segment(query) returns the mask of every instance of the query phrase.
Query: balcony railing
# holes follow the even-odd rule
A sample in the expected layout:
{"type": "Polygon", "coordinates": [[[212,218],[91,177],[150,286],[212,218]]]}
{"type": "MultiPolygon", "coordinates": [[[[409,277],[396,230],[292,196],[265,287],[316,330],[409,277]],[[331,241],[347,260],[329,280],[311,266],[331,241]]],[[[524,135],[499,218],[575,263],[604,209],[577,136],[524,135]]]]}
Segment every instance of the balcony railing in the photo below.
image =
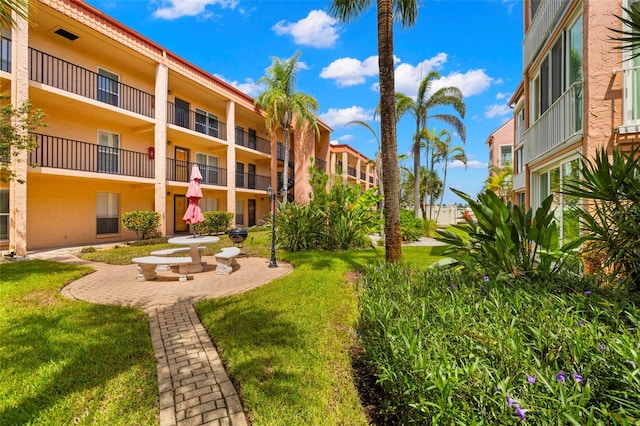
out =
{"type": "Polygon", "coordinates": [[[525,146],[525,160],[529,162],[570,140],[582,134],[583,123],[582,90],[582,82],[578,82],[571,85],[532,126],[526,130],[524,134],[525,146]]]}
{"type": "MultiPolygon", "coordinates": [[[[178,160],[167,158],[166,161],[167,168],[166,173],[166,179],[170,181],[181,182],[189,182],[192,168],[193,162],[178,160]]],[[[215,185],[220,186],[227,186],[227,170],[223,168],[196,163],[202,176],[201,184],[215,185]]]]}
{"type": "MultiPolygon", "coordinates": [[[[280,161],[284,161],[284,144],[279,142],[277,144],[277,160],[280,161]]],[[[289,154],[289,162],[291,166],[293,163],[293,153],[290,149],[289,154]]]]}
{"type": "Polygon", "coordinates": [[[315,164],[318,169],[322,171],[326,171],[326,162],[327,161],[316,158],[315,160],[315,164]]]}
{"type": "Polygon", "coordinates": [[[366,173],[362,172],[360,174],[360,180],[365,181],[366,181],[366,173]]]}
{"type": "Polygon", "coordinates": [[[236,129],[235,140],[235,144],[241,146],[261,152],[266,154],[270,154],[271,150],[271,146],[270,141],[259,137],[252,133],[246,132],[244,130],[236,129]]]}
{"type": "Polygon", "coordinates": [[[636,133],[640,131],[640,67],[629,67],[615,72],[621,72],[623,76],[623,122],[620,128],[620,133],[627,133],[631,132],[636,133]]]}
{"type": "Polygon", "coordinates": [[[259,175],[248,173],[240,173],[236,172],[236,188],[252,189],[259,190],[265,190],[269,187],[271,178],[268,176],[259,175]]]}
{"type": "Polygon", "coordinates": [[[347,173],[349,176],[356,177],[356,171],[355,167],[348,166],[347,171],[347,173]]]}
{"type": "Polygon", "coordinates": [[[211,116],[184,108],[171,102],[167,102],[167,123],[182,127],[187,129],[220,139],[227,141],[226,123],[220,121],[211,116]]]}
{"type": "Polygon", "coordinates": [[[525,178],[526,173],[525,172],[521,172],[513,175],[513,190],[518,190],[524,188],[526,183],[525,178]]]}
{"type": "Polygon", "coordinates": [[[373,176],[369,176],[369,183],[373,184],[374,182],[374,178],[373,176]]]}
{"type": "Polygon", "coordinates": [[[47,167],[61,169],[147,178],[154,178],[154,160],[149,158],[148,153],[144,153],[115,148],[58,137],[39,134],[34,134],[39,147],[29,153],[29,162],[34,163],[41,167],[47,167]]]}
{"type": "Polygon", "coordinates": [[[150,94],[71,63],[43,52],[30,48],[30,56],[29,75],[30,80],[81,96],[108,104],[148,117],[154,118],[154,96],[150,94]]]}
{"type": "Polygon", "coordinates": [[[0,71],[11,72],[12,45],[11,40],[2,36],[0,39],[0,71]]]}
{"type": "Polygon", "coordinates": [[[543,0],[535,14],[523,41],[523,64],[525,68],[529,65],[542,43],[545,42],[554,23],[558,12],[568,4],[570,0],[543,0]]]}

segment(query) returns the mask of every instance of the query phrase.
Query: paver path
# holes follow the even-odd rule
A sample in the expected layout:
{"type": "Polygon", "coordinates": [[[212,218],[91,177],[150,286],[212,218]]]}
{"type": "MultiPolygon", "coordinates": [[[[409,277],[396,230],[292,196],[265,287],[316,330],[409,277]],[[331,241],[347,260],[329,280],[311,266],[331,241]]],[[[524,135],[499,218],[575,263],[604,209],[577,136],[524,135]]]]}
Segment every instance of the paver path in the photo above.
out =
{"type": "Polygon", "coordinates": [[[226,296],[250,290],[290,273],[293,269],[291,265],[279,261],[279,268],[268,268],[268,260],[261,258],[238,258],[239,268],[229,276],[215,275],[215,257],[204,256],[202,260],[209,264],[202,273],[190,274],[187,283],[178,282],[178,274],[160,273],[158,281],[136,282],[137,270],[135,265],[111,265],[84,261],[65,251],[52,251],[29,255],[34,258],[89,265],[95,268],[94,272],[64,287],[61,293],[67,297],[97,303],[129,306],[143,308],[149,317],[151,338],[156,360],[159,388],[160,426],[205,425],[247,425],[245,415],[238,396],[224,368],[213,344],[191,304],[199,300],[226,296]]]}

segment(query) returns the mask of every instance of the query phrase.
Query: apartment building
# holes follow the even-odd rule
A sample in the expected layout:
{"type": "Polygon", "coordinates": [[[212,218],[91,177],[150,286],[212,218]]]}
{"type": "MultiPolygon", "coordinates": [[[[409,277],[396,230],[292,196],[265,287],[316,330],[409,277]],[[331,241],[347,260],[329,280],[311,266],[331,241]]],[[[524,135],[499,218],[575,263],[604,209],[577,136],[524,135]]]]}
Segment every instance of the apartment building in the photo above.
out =
{"type": "MultiPolygon", "coordinates": [[[[12,31],[3,31],[0,46],[0,89],[17,106],[27,99],[45,112],[47,126],[37,131],[38,148],[13,165],[25,184],[14,182],[0,187],[0,244],[21,256],[31,249],[59,246],[99,244],[133,239],[136,235],[122,228],[121,214],[139,209],[158,211],[161,216],[161,233],[169,235],[190,231],[181,219],[188,204],[185,196],[192,164],[197,163],[202,175],[202,209],[233,212],[236,226],[252,226],[270,210],[266,187],[282,188],[283,163],[282,136],[272,141],[266,132],[263,113],[254,106],[252,98],[203,70],[181,58],[80,0],[39,0],[31,25],[21,20],[12,31]]],[[[329,158],[330,128],[320,121],[320,138],[311,132],[291,142],[289,198],[304,202],[309,193],[307,168],[314,159],[325,165],[329,158]]]]}
{"type": "Polygon", "coordinates": [[[623,15],[622,6],[627,6],[629,0],[618,1],[608,0],[524,0],[523,80],[510,101],[514,105],[515,133],[515,165],[514,188],[517,198],[533,208],[538,207],[543,199],[552,194],[563,242],[574,238],[578,232],[578,222],[567,207],[580,201],[566,197],[560,193],[561,184],[570,179],[578,179],[581,156],[589,158],[601,147],[608,149],[621,148],[637,142],[640,130],[639,71],[637,63],[615,47],[620,45],[610,40],[617,35],[609,28],[621,28],[621,22],[613,15],[623,15]]]}
{"type": "Polygon", "coordinates": [[[489,152],[489,166],[500,168],[513,165],[514,132],[514,119],[512,118],[503,124],[491,133],[485,142],[487,144],[489,152]]]}
{"type": "Polygon", "coordinates": [[[346,144],[330,144],[330,154],[329,173],[335,175],[342,176],[343,181],[360,186],[364,191],[377,186],[377,178],[375,161],[370,159],[353,148],[346,144]]]}

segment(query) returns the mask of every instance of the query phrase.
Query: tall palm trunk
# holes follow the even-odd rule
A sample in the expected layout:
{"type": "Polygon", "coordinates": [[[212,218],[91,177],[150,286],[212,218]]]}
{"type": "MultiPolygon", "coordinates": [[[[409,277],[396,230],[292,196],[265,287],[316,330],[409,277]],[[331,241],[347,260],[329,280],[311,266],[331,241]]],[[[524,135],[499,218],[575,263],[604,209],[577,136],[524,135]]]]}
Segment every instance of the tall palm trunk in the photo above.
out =
{"type": "Polygon", "coordinates": [[[418,217],[422,206],[422,202],[421,198],[420,189],[421,184],[420,179],[420,163],[421,149],[420,126],[421,124],[419,119],[416,119],[416,132],[414,138],[414,143],[412,149],[413,162],[414,184],[414,217],[418,217]]]}
{"type": "Polygon", "coordinates": [[[285,112],[282,124],[284,136],[283,152],[283,161],[284,163],[282,177],[283,181],[282,192],[283,203],[286,203],[288,200],[288,176],[289,160],[289,156],[290,134],[291,120],[289,112],[285,112]]]}
{"type": "Polygon", "coordinates": [[[393,45],[393,0],[377,0],[378,45],[380,88],[381,144],[383,171],[383,183],[385,202],[385,236],[386,260],[390,262],[400,262],[402,257],[399,212],[399,170],[397,162],[397,151],[395,107],[395,91],[393,45]]]}

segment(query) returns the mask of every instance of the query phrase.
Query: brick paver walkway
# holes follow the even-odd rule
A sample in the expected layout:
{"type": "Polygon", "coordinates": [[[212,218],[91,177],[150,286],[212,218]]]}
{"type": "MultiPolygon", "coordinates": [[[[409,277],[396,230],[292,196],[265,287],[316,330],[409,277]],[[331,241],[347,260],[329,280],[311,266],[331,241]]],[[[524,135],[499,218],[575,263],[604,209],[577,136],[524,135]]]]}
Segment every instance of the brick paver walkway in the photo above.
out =
{"type": "MultiPolygon", "coordinates": [[[[279,268],[268,268],[268,260],[261,258],[238,258],[239,268],[229,276],[215,275],[215,266],[207,266],[203,272],[189,275],[189,280],[185,283],[178,282],[178,275],[170,272],[160,273],[158,281],[136,282],[137,271],[135,265],[118,266],[83,261],[65,251],[53,251],[29,255],[35,258],[90,265],[94,268],[94,272],[64,287],[61,292],[67,297],[96,303],[122,305],[142,308],[148,314],[151,338],[156,360],[159,389],[160,426],[223,425],[247,425],[245,415],[237,393],[226,372],[211,340],[196,314],[192,304],[199,300],[226,296],[250,290],[287,274],[293,270],[292,266],[279,261],[279,268]]],[[[202,257],[210,265],[215,265],[214,257],[202,257]]]]}

